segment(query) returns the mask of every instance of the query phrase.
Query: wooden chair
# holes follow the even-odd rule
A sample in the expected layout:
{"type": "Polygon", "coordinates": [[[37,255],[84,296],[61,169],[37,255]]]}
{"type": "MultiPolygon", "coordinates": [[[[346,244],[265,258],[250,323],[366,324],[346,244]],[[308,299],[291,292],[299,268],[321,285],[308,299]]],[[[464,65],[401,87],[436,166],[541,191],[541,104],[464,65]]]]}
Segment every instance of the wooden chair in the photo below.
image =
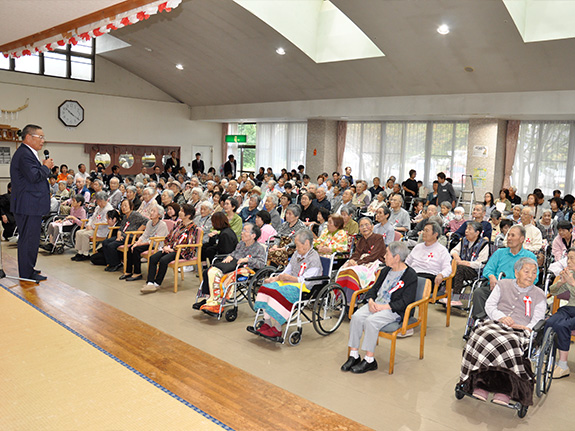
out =
{"type": "MultiPolygon", "coordinates": [[[[149,247],[148,250],[141,253],[141,257],[147,261],[148,261],[150,256],[158,251],[159,245],[164,241],[166,237],[160,236],[150,237],[149,247]]],[[[168,234],[170,234],[174,228],[176,224],[173,220],[164,220],[168,228],[168,234]]]]}
{"type": "MultiPolygon", "coordinates": [[[[419,277],[415,301],[406,308],[402,323],[395,322],[387,325],[380,330],[379,337],[391,340],[389,373],[393,375],[397,336],[400,334],[405,335],[407,330],[420,326],[420,352],[419,359],[423,359],[424,355],[424,343],[427,326],[427,316],[429,300],[431,293],[432,284],[430,280],[419,277]],[[410,317],[411,311],[418,307],[417,317],[410,317]]],[[[353,293],[350,303],[350,309],[354,308],[356,298],[370,289],[368,288],[357,291],[353,293]]]]}
{"type": "Polygon", "coordinates": [[[436,303],[438,299],[446,298],[446,327],[450,326],[451,305],[452,293],[452,287],[453,279],[455,275],[457,268],[457,262],[454,260],[452,260],[452,272],[448,277],[444,279],[445,283],[445,291],[442,295],[438,295],[439,285],[434,285],[433,290],[433,294],[429,301],[432,303],[436,303]]]}
{"type": "Polygon", "coordinates": [[[100,226],[107,226],[107,223],[96,223],[94,229],[92,236],[90,237],[90,241],[92,241],[92,254],[95,254],[96,252],[97,247],[98,243],[103,241],[108,238],[110,238],[112,234],[118,227],[116,226],[109,228],[108,236],[104,237],[98,237],[98,235],[97,234],[100,226]]]}
{"type": "Polygon", "coordinates": [[[178,271],[180,271],[182,280],[184,280],[184,273],[183,268],[187,266],[191,266],[195,265],[198,272],[200,284],[201,285],[203,281],[203,277],[201,261],[201,253],[203,237],[203,232],[200,228],[197,243],[193,244],[181,244],[175,246],[176,254],[175,259],[167,266],[174,269],[174,293],[177,293],[178,287],[178,271]],[[181,251],[186,248],[197,248],[196,258],[187,260],[181,260],[180,257],[181,251]]]}
{"type": "Polygon", "coordinates": [[[138,237],[143,234],[143,230],[136,231],[131,231],[125,232],[126,236],[125,239],[124,244],[119,246],[117,250],[123,254],[123,273],[126,274],[127,262],[127,257],[130,246],[136,242],[138,237]]]}

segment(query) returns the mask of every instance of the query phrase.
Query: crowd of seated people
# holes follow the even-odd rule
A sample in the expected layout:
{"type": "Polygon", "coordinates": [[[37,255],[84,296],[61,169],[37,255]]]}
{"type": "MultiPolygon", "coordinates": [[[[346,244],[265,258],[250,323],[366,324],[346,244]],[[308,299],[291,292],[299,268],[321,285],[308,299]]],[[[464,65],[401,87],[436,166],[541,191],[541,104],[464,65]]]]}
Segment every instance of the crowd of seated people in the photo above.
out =
{"type": "MultiPolygon", "coordinates": [[[[188,173],[173,153],[166,166],[155,166],[149,175],[146,167],[133,179],[120,173],[121,167],[113,166],[108,176],[102,164],[89,175],[81,164],[76,175],[64,165],[55,169],[50,181],[50,192],[59,205],[69,203],[72,213],[61,225],[65,226],[87,220],[76,234],[74,261],[90,260],[93,239],[101,241],[108,271],[120,270],[122,263],[118,246],[123,245],[126,232],[141,230],[143,234],[129,246],[126,269],[120,278],[129,281],[147,279],[141,293],[155,293],[161,286],[168,264],[173,260],[177,243],[193,244],[203,231],[202,260],[206,264],[202,294],[205,301],[198,304],[207,311],[216,310],[222,295],[214,281],[243,263],[256,269],[266,265],[276,266],[282,275],[270,279],[256,302],[265,312],[266,324],[260,331],[270,336],[280,334],[286,311],[274,309],[274,299],[280,297],[289,302],[294,298],[296,285],[303,279],[298,266],[290,263],[294,260],[310,261],[304,272],[307,276],[320,271],[316,257],[354,249],[347,262],[338,270],[335,280],[349,292],[371,286],[377,289],[353,322],[353,334],[350,338],[351,358],[342,369],[351,370],[359,365],[358,337],[384,314],[386,319],[401,316],[406,304],[395,302],[412,294],[413,277],[409,278],[410,287],[399,294],[389,291],[398,273],[412,272],[439,285],[452,273],[452,258],[458,264],[453,283],[453,305],[462,305],[465,283],[481,277],[486,281],[473,295],[473,314],[477,319],[490,317],[488,301],[502,273],[504,280],[515,278],[515,262],[524,257],[535,259],[539,270],[550,259],[567,262],[567,253],[573,246],[575,211],[575,197],[555,191],[550,199],[537,188],[523,201],[514,187],[502,188],[496,196],[489,192],[473,206],[470,217],[466,217],[465,209],[457,204],[456,194],[449,178],[441,171],[429,190],[418,180],[414,169],[403,183],[393,177],[368,181],[353,177],[351,167],[342,175],[338,172],[319,174],[313,182],[303,166],[275,173],[271,168],[260,168],[258,174],[238,173],[233,159],[219,176],[213,168],[206,173],[196,158],[194,172],[188,173]],[[142,273],[141,256],[154,236],[166,237],[154,255],[150,256],[147,275],[142,273]],[[229,257],[213,265],[214,256],[223,254],[229,257]],[[115,222],[116,228],[107,240],[109,229],[115,222]],[[86,210],[86,216],[78,212],[79,207],[86,210]]],[[[374,346],[371,338],[364,345],[367,352],[366,361],[371,364],[374,346]]],[[[182,252],[185,258],[192,258],[199,248],[189,248],[182,252]]],[[[49,242],[62,226],[55,225],[50,228],[49,242]]],[[[562,279],[563,291],[572,279],[566,272],[562,279]]],[[[364,364],[359,373],[375,368],[364,364]]]]}

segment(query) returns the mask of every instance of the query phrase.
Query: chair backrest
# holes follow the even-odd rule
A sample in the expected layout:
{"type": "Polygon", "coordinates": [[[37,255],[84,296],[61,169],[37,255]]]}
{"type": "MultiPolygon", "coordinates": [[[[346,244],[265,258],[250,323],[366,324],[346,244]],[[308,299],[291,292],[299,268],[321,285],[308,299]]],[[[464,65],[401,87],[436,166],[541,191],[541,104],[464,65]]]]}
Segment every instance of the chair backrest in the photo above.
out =
{"type": "Polygon", "coordinates": [[[172,232],[176,224],[176,222],[172,220],[164,220],[164,221],[167,226],[168,230],[168,234],[172,232]]]}
{"type": "Polygon", "coordinates": [[[415,301],[419,301],[423,298],[429,298],[429,297],[431,293],[431,282],[428,278],[418,277],[418,282],[415,301]]]}
{"type": "Polygon", "coordinates": [[[320,256],[320,258],[322,265],[322,275],[324,276],[328,276],[330,275],[333,261],[333,257],[326,257],[320,256]]]}
{"type": "Polygon", "coordinates": [[[395,231],[395,234],[394,241],[400,241],[402,237],[402,234],[399,232],[395,231]]]}

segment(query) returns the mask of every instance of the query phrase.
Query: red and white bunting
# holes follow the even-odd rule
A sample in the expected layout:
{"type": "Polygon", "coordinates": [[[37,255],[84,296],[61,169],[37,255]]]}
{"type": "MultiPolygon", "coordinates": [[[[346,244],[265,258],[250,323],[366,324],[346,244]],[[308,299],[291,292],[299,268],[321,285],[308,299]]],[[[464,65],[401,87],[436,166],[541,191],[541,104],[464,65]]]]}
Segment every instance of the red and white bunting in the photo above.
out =
{"type": "Polygon", "coordinates": [[[404,281],[400,280],[395,285],[389,292],[390,295],[396,291],[400,289],[404,286],[404,281]]]}
{"type": "Polygon", "coordinates": [[[67,44],[75,45],[82,40],[86,41],[106,34],[114,30],[146,20],[151,16],[163,12],[169,12],[173,9],[179,6],[182,0],[159,0],[152,1],[148,4],[114,16],[69,31],[65,33],[42,40],[29,45],[19,47],[8,52],[3,52],[4,57],[9,58],[17,58],[54,50],[67,44]]]}
{"type": "Polygon", "coordinates": [[[523,299],[523,301],[525,305],[525,316],[531,317],[531,308],[532,300],[529,296],[525,296],[523,299]]]}
{"type": "Polygon", "coordinates": [[[307,267],[307,265],[306,263],[302,263],[300,267],[299,274],[298,272],[298,277],[301,277],[304,273],[307,267]]]}

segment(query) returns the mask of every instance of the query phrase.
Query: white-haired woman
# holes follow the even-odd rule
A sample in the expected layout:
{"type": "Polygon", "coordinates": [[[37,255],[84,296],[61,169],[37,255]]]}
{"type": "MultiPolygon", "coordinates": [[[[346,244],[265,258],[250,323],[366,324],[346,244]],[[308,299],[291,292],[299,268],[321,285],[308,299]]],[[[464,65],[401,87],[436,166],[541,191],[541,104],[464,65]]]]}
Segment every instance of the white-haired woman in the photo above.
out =
{"type": "Polygon", "coordinates": [[[212,224],[211,217],[213,213],[213,205],[208,201],[201,201],[199,209],[199,214],[194,218],[194,222],[198,228],[204,232],[203,243],[207,243],[209,239],[208,235],[212,229],[212,224]]]}

